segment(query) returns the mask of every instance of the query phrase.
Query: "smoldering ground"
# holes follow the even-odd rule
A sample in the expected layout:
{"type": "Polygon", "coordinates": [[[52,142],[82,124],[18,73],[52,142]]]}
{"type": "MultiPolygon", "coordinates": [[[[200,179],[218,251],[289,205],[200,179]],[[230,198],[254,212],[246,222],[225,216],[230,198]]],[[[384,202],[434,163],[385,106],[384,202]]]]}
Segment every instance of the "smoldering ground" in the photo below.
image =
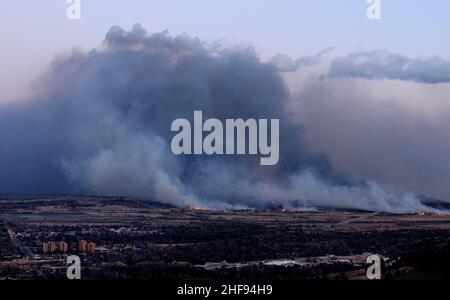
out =
{"type": "MultiPolygon", "coordinates": [[[[102,48],[87,53],[78,51],[59,57],[37,81],[35,96],[25,102],[5,105],[0,109],[0,132],[2,139],[0,150],[0,192],[5,193],[78,193],[131,196],[184,206],[201,206],[207,208],[263,208],[274,199],[279,199],[286,208],[325,206],[401,213],[427,210],[414,194],[401,191],[384,183],[360,179],[356,181],[334,171],[326,155],[311,151],[304,141],[304,128],[297,120],[298,114],[290,109],[292,96],[280,72],[276,64],[262,62],[252,48],[224,48],[218,43],[207,43],[184,34],[172,38],[167,32],[150,35],[138,24],[129,33],[115,26],[107,35],[102,48]],[[280,119],[280,163],[273,167],[261,167],[257,157],[245,156],[240,157],[176,156],[170,151],[171,122],[178,118],[190,119],[194,110],[202,110],[205,118],[280,119]]],[[[314,65],[323,53],[316,58],[307,58],[307,66],[314,65]]],[[[305,65],[300,59],[295,61],[295,68],[305,65]]]]}

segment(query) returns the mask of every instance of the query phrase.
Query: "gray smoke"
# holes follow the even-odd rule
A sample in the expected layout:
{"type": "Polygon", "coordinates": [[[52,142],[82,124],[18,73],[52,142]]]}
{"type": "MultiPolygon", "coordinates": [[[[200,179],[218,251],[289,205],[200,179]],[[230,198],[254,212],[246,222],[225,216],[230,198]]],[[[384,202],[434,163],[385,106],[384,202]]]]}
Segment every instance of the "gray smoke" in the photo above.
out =
{"type": "Polygon", "coordinates": [[[277,68],[270,63],[262,63],[253,49],[225,49],[216,44],[210,45],[184,34],[173,38],[166,32],[149,35],[137,24],[129,33],[115,26],[107,35],[102,49],[85,53],[77,51],[57,59],[37,83],[36,97],[25,104],[10,105],[0,108],[0,133],[2,137],[0,148],[0,192],[5,193],[81,193],[131,196],[184,206],[200,206],[208,208],[263,208],[277,198],[285,206],[292,209],[314,206],[340,207],[401,213],[427,210],[413,194],[401,192],[389,186],[371,181],[354,182],[335,173],[325,155],[313,153],[303,142],[303,129],[290,108],[291,96],[277,68]],[[273,167],[260,167],[258,157],[238,157],[174,156],[170,149],[170,123],[177,118],[192,119],[194,110],[202,110],[205,118],[276,118],[280,119],[280,163],[273,167]]]}
{"type": "Polygon", "coordinates": [[[377,181],[387,182],[422,195],[450,202],[450,167],[450,141],[449,137],[450,127],[450,104],[448,100],[450,95],[450,84],[426,84],[409,81],[353,79],[339,78],[340,79],[312,80],[293,96],[292,110],[296,112],[297,118],[306,128],[305,141],[317,151],[326,153],[335,168],[356,178],[367,178],[377,181]]]}
{"type": "Polygon", "coordinates": [[[323,50],[315,56],[308,56],[299,58],[295,60],[288,56],[284,54],[280,53],[273,57],[268,63],[272,65],[280,72],[293,72],[298,70],[303,67],[309,67],[317,65],[321,63],[323,57],[327,54],[334,50],[334,47],[328,47],[323,50]]]}
{"type": "Polygon", "coordinates": [[[385,50],[355,53],[347,56],[334,59],[328,72],[327,77],[350,77],[372,79],[394,79],[412,81],[423,83],[446,83],[450,82],[450,61],[437,56],[426,58],[411,58],[398,54],[391,53],[385,50]]]}

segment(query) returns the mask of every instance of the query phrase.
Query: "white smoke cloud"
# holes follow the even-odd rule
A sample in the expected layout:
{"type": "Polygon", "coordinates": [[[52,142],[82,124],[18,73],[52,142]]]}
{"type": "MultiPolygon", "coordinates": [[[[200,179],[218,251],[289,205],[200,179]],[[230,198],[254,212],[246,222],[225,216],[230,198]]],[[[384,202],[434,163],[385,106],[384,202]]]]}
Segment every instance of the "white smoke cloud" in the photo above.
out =
{"type": "Polygon", "coordinates": [[[391,53],[385,50],[376,50],[378,51],[362,52],[356,53],[343,57],[336,58],[332,63],[329,71],[326,77],[350,77],[372,79],[395,79],[419,82],[424,83],[446,83],[450,82],[450,61],[438,56],[432,57],[409,58],[399,54],[391,53]]]}
{"type": "Polygon", "coordinates": [[[334,47],[328,47],[316,55],[312,56],[302,57],[295,60],[288,56],[282,53],[278,54],[269,60],[269,64],[273,65],[278,71],[283,72],[293,72],[298,70],[303,67],[309,67],[317,65],[321,63],[324,56],[334,50],[334,47]]]}
{"type": "Polygon", "coordinates": [[[450,93],[450,84],[427,84],[405,81],[390,80],[376,81],[361,79],[331,79],[312,81],[293,96],[293,110],[297,112],[297,120],[305,126],[306,140],[314,149],[326,153],[338,171],[359,178],[367,178],[377,181],[386,182],[421,195],[450,202],[450,187],[448,183],[450,179],[450,170],[448,166],[450,162],[450,105],[448,101],[450,93]]]}

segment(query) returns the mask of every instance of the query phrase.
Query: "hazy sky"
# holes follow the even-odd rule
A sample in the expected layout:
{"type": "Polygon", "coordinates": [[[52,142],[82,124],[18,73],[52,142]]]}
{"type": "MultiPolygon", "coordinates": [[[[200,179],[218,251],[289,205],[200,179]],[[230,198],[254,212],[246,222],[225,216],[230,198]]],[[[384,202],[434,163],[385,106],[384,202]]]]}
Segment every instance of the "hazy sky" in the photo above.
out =
{"type": "Polygon", "coordinates": [[[393,190],[390,186],[450,202],[450,141],[450,2],[446,0],[382,0],[381,21],[368,21],[366,0],[160,0],[82,0],[81,20],[71,21],[66,17],[67,0],[16,0],[2,3],[0,21],[0,137],[0,192],[55,192],[79,190],[101,194],[129,195],[143,197],[156,197],[161,201],[183,203],[192,199],[225,202],[235,206],[234,199],[246,204],[262,198],[311,199],[314,203],[398,212],[422,209],[416,197],[393,190]],[[190,115],[194,107],[209,110],[209,115],[241,117],[276,116],[284,120],[281,161],[276,173],[260,171],[236,161],[209,161],[199,165],[198,173],[190,160],[176,160],[164,146],[169,144],[168,128],[173,119],[190,115]],[[367,180],[364,185],[338,184],[333,172],[358,180],[367,180]],[[216,42],[228,51],[212,52],[197,41],[216,42]],[[48,65],[57,55],[69,53],[74,48],[85,50],[86,56],[76,52],[48,65]],[[171,38],[183,32],[200,39],[171,38]],[[224,193],[228,186],[235,186],[240,195],[224,193]],[[10,105],[21,98],[29,100],[24,106],[10,105]],[[38,77],[37,91],[29,88],[33,79],[38,77]],[[234,45],[255,47],[256,54],[234,45]],[[154,34],[168,29],[172,35],[154,34]],[[308,172],[309,165],[320,175],[308,172]],[[251,180],[235,182],[242,177],[251,180]],[[46,70],[46,76],[37,76],[46,70]]]}
{"type": "Polygon", "coordinates": [[[313,54],[329,46],[336,46],[335,54],[345,54],[352,51],[385,49],[411,56],[428,55],[439,55],[448,59],[450,51],[449,31],[450,27],[450,2],[446,0],[386,0],[382,1],[382,21],[369,21],[366,17],[366,0],[316,0],[312,1],[296,0],[148,0],[82,0],[82,20],[70,22],[66,17],[66,0],[17,0],[12,1],[2,1],[0,23],[1,56],[0,89],[0,101],[9,100],[23,93],[30,80],[48,64],[54,56],[74,47],[85,49],[99,46],[109,28],[114,24],[128,29],[135,23],[141,23],[149,32],[157,32],[167,29],[173,34],[186,32],[191,35],[198,36],[204,40],[220,40],[228,44],[238,44],[253,45],[264,59],[281,52],[294,57],[313,54]]]}

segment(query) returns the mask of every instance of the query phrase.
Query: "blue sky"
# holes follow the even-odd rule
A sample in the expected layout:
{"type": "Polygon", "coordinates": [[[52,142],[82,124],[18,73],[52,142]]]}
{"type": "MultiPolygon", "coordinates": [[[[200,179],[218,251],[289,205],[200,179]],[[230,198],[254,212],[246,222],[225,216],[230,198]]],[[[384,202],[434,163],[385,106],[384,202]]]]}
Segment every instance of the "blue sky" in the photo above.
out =
{"type": "Polygon", "coordinates": [[[336,46],[335,54],[345,54],[349,52],[364,50],[385,49],[411,56],[426,55],[439,55],[445,58],[450,57],[450,2],[446,0],[382,0],[382,21],[369,21],[366,17],[366,0],[316,0],[312,1],[298,0],[187,0],[82,0],[82,21],[67,21],[65,13],[67,5],[65,0],[15,0],[2,3],[0,22],[2,29],[0,33],[2,54],[0,63],[3,67],[0,77],[0,88],[13,91],[15,87],[28,81],[43,69],[55,55],[73,47],[88,49],[99,46],[110,26],[118,25],[128,29],[136,22],[140,23],[150,32],[157,32],[167,29],[173,34],[185,32],[206,40],[221,40],[228,44],[242,44],[254,46],[264,59],[281,51],[293,57],[313,54],[329,46],[336,46]]]}

